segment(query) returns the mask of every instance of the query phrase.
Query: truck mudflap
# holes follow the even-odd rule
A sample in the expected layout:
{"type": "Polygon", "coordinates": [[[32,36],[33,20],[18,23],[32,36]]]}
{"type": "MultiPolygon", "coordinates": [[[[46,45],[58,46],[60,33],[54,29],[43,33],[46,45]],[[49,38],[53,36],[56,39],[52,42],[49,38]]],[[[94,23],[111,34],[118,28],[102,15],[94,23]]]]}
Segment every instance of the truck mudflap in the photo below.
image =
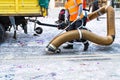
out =
{"type": "Polygon", "coordinates": [[[0,16],[47,16],[48,14],[48,12],[49,0],[0,0],[0,16]]]}
{"type": "Polygon", "coordinates": [[[0,26],[0,43],[2,43],[4,41],[5,37],[5,30],[3,26],[2,25],[1,23],[0,26]]]}

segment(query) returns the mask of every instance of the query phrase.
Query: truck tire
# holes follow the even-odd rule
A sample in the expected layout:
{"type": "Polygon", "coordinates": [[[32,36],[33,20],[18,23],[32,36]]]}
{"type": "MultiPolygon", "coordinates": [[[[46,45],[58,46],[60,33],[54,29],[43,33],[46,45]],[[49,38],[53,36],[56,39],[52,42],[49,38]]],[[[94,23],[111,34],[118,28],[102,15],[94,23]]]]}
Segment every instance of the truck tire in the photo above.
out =
{"type": "Polygon", "coordinates": [[[5,32],[4,28],[2,24],[0,24],[0,43],[2,43],[5,39],[5,32]]]}

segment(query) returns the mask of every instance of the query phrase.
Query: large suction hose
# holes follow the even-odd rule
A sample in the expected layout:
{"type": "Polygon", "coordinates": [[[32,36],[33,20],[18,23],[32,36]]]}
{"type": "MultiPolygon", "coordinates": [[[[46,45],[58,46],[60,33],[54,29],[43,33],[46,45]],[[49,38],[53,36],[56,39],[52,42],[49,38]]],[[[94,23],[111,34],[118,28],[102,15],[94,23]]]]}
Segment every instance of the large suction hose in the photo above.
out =
{"type": "Polygon", "coordinates": [[[107,36],[105,37],[100,36],[89,31],[85,30],[81,30],[77,29],[79,30],[74,30],[66,32],[56,37],[51,41],[47,47],[47,50],[45,50],[53,53],[57,50],[59,46],[68,41],[74,40],[77,39],[85,39],[100,45],[109,45],[113,43],[115,36],[115,20],[114,9],[110,6],[105,6],[103,7],[98,10],[94,12],[89,14],[88,17],[89,21],[90,21],[98,17],[99,16],[103,15],[103,14],[107,13],[107,36]]]}

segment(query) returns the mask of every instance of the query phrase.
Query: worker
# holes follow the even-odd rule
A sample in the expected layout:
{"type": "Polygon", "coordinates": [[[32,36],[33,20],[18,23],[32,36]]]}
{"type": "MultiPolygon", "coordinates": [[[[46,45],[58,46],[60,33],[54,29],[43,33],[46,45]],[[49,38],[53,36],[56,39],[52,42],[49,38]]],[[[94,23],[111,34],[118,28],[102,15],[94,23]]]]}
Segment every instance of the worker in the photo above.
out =
{"type": "MultiPolygon", "coordinates": [[[[87,17],[83,15],[83,9],[82,0],[66,0],[65,5],[65,22],[67,25],[71,23],[74,23],[70,25],[66,30],[66,31],[75,30],[79,28],[79,29],[83,29],[87,30],[87,28],[85,28],[87,17]]],[[[84,49],[82,50],[86,51],[88,48],[89,44],[88,40],[82,39],[78,41],[84,42],[83,43],[84,45],[84,49]]],[[[73,44],[74,40],[70,41],[69,42],[66,47],[65,45],[63,48],[66,49],[73,49],[73,44]]],[[[57,27],[60,29],[65,29],[62,27],[66,25],[61,24],[57,27]]]]}

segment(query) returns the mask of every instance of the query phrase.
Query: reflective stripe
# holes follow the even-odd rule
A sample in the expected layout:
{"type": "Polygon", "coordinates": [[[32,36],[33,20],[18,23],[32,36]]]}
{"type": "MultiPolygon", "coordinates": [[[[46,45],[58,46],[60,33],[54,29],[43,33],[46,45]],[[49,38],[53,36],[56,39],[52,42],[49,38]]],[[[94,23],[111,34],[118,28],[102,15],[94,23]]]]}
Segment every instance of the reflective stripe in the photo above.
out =
{"type": "Polygon", "coordinates": [[[76,5],[72,6],[68,8],[69,10],[76,7],[76,5]]]}
{"type": "Polygon", "coordinates": [[[76,0],[74,0],[75,7],[76,5],[77,7],[77,3],[76,0]]]}
{"type": "Polygon", "coordinates": [[[77,5],[77,4],[76,0],[74,0],[74,3],[75,5],[68,8],[69,10],[76,7],[77,5]]]}
{"type": "MultiPolygon", "coordinates": [[[[70,10],[76,7],[77,7],[77,3],[76,0],[74,0],[74,4],[76,5],[69,7],[71,8],[67,8],[70,10]]],[[[78,11],[77,11],[70,13],[70,15],[73,15],[78,13],[78,11]]]]}
{"type": "Polygon", "coordinates": [[[75,12],[70,13],[70,15],[73,15],[79,13],[77,11],[75,12]]]}

